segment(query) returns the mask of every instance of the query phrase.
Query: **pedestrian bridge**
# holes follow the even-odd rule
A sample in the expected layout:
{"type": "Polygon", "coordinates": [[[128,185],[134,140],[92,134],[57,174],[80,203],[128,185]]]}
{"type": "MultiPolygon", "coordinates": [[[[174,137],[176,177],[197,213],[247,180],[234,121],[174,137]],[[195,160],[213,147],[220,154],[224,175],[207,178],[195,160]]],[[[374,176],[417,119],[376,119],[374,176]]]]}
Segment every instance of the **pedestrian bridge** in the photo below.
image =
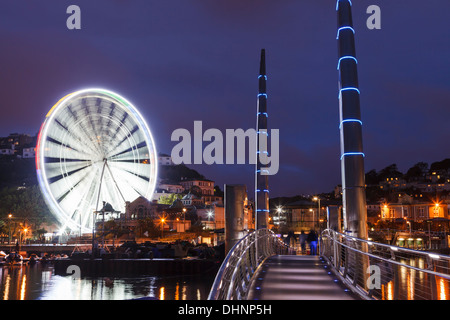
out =
{"type": "Polygon", "coordinates": [[[414,250],[373,242],[353,237],[327,229],[321,233],[318,256],[299,255],[268,229],[260,229],[241,239],[230,251],[224,261],[217,275],[209,295],[209,300],[361,300],[450,300],[450,256],[441,255],[431,252],[414,250]]]}

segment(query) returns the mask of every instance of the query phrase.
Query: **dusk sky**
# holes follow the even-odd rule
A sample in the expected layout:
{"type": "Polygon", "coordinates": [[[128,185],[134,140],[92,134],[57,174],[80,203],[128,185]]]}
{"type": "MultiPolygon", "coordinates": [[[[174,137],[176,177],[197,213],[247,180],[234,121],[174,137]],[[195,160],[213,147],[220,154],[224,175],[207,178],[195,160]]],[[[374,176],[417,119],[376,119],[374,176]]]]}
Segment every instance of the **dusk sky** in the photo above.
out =
{"type": "MultiPolygon", "coordinates": [[[[280,129],[280,168],[278,174],[269,177],[270,197],[329,192],[341,181],[340,167],[336,0],[144,0],[46,1],[0,0],[0,66],[1,96],[0,137],[15,132],[35,135],[49,110],[60,98],[79,89],[99,87],[114,91],[128,99],[141,111],[153,134],[158,151],[169,154],[176,143],[170,139],[174,129],[185,128],[192,132],[195,120],[203,121],[203,129],[247,129],[255,127],[260,49],[266,48],[269,129],[280,129]],[[68,30],[66,8],[73,3],[81,8],[81,30],[68,30]]],[[[395,162],[403,173],[420,160],[430,163],[450,157],[450,0],[352,0],[358,67],[366,172],[372,169],[379,170],[395,162]],[[381,8],[381,30],[370,30],[366,27],[367,9],[372,4],[381,8]]],[[[254,164],[241,165],[189,165],[223,188],[223,184],[246,184],[250,193],[254,186],[254,164]]]]}

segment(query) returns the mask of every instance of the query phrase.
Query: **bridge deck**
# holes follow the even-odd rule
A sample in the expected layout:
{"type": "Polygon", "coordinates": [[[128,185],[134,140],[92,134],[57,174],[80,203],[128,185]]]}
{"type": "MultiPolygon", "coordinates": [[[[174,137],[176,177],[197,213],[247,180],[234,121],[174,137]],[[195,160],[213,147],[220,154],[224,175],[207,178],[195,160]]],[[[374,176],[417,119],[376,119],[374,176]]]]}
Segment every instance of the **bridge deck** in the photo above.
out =
{"type": "Polygon", "coordinates": [[[257,271],[250,286],[248,300],[356,300],[359,298],[350,291],[328,271],[326,263],[317,256],[294,256],[282,255],[268,258],[257,271]]]}

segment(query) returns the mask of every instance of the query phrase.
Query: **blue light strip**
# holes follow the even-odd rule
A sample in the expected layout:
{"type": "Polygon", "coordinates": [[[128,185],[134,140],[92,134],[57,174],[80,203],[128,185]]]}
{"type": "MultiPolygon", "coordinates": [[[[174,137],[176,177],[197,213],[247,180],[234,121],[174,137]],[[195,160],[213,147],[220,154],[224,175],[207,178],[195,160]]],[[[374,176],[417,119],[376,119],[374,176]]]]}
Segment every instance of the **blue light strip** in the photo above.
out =
{"type": "Polygon", "coordinates": [[[351,27],[349,26],[346,26],[339,28],[337,32],[337,38],[335,39],[339,39],[340,31],[349,29],[352,30],[353,34],[355,34],[355,30],[351,27]]]}
{"type": "Polygon", "coordinates": [[[261,93],[257,95],[259,96],[257,97],[264,96],[265,96],[267,100],[267,94],[265,93],[261,93]]]}
{"type": "Polygon", "coordinates": [[[358,92],[358,94],[360,94],[360,90],[358,88],[352,87],[348,87],[340,89],[339,96],[339,100],[341,97],[341,95],[342,91],[346,91],[353,90],[358,92]]]}
{"type": "Polygon", "coordinates": [[[260,189],[256,189],[256,192],[265,192],[269,193],[269,190],[265,189],[261,191],[260,189]]]}
{"type": "Polygon", "coordinates": [[[257,131],[257,134],[264,134],[268,137],[269,137],[269,133],[267,132],[261,131],[263,132],[257,131]]]}
{"type": "Polygon", "coordinates": [[[265,80],[267,80],[267,76],[265,75],[259,75],[258,78],[259,79],[262,77],[264,77],[265,80]]]}
{"type": "MultiPolygon", "coordinates": [[[[337,0],[336,7],[336,11],[338,11],[339,7],[339,2],[343,0],[337,0]]],[[[352,3],[351,0],[348,0],[348,1],[352,7],[352,3]]]]}
{"type": "Polygon", "coordinates": [[[338,71],[340,68],[340,64],[342,60],[347,59],[352,59],[357,63],[358,63],[356,58],[353,56],[344,56],[340,58],[338,62],[337,69],[338,71]]]}
{"type": "Polygon", "coordinates": [[[362,121],[358,119],[344,119],[340,124],[339,129],[341,129],[343,123],[350,122],[357,122],[361,124],[362,126],[362,121]]]}
{"type": "Polygon", "coordinates": [[[340,159],[342,160],[344,156],[363,155],[361,156],[365,157],[365,154],[361,152],[349,152],[342,154],[342,155],[340,159]]]}
{"type": "Polygon", "coordinates": [[[261,115],[262,114],[266,116],[267,117],[268,117],[268,113],[266,112],[258,112],[257,115],[261,115]]]}
{"type": "Polygon", "coordinates": [[[266,209],[258,209],[255,211],[260,212],[261,211],[266,212],[270,212],[270,210],[266,209]]]}

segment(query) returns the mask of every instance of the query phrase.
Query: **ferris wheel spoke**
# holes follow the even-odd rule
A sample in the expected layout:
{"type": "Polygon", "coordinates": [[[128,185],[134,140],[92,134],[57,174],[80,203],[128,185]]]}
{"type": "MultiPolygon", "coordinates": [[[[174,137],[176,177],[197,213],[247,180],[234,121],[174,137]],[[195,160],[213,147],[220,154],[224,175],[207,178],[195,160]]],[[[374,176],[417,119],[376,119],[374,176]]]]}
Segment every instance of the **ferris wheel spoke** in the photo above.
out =
{"type": "Polygon", "coordinates": [[[120,141],[120,142],[112,148],[113,150],[117,148],[128,139],[135,133],[139,130],[139,127],[137,125],[121,140],[120,141]]]}
{"type": "Polygon", "coordinates": [[[70,145],[65,145],[61,142],[55,140],[55,139],[48,137],[47,142],[48,156],[45,158],[49,158],[50,162],[52,161],[51,158],[58,158],[62,159],[66,158],[71,159],[80,159],[83,161],[90,161],[92,158],[91,154],[90,154],[85,151],[81,151],[76,149],[70,145]]]}
{"type": "Polygon", "coordinates": [[[64,162],[88,162],[91,160],[87,159],[76,159],[62,158],[64,159],[57,157],[45,157],[44,159],[45,163],[60,163],[61,161],[64,162]]]}
{"type": "Polygon", "coordinates": [[[148,185],[149,181],[150,183],[150,179],[148,176],[142,175],[137,174],[130,171],[124,170],[122,170],[123,181],[127,181],[128,184],[134,188],[138,188],[140,190],[144,190],[146,189],[142,187],[145,185],[148,185]]]}
{"type": "Polygon", "coordinates": [[[92,149],[91,145],[87,143],[85,138],[82,138],[78,135],[72,130],[69,130],[61,121],[56,118],[55,119],[55,123],[59,125],[58,126],[53,128],[58,131],[54,133],[55,135],[59,134],[61,137],[65,137],[64,141],[65,140],[70,140],[71,144],[75,145],[81,150],[89,150],[94,151],[94,149],[92,149]],[[62,133],[61,131],[62,128],[62,133]]]}
{"type": "Polygon", "coordinates": [[[137,175],[133,172],[133,168],[120,166],[122,167],[115,166],[112,162],[110,168],[112,173],[121,186],[123,185],[127,187],[128,189],[123,188],[122,193],[124,194],[129,193],[133,194],[135,192],[139,195],[145,195],[148,184],[151,179],[144,175],[137,175]]]}
{"type": "Polygon", "coordinates": [[[86,169],[73,174],[71,176],[67,176],[61,179],[53,181],[50,184],[50,179],[47,179],[50,188],[53,192],[54,198],[62,201],[69,194],[65,195],[68,191],[72,191],[73,189],[82,187],[86,180],[92,173],[93,169],[91,167],[90,169],[86,169]]]}
{"type": "Polygon", "coordinates": [[[58,198],[57,201],[61,206],[65,206],[67,201],[68,205],[69,204],[68,206],[73,206],[74,203],[77,202],[77,206],[76,207],[78,208],[80,203],[82,202],[85,197],[85,193],[87,192],[86,188],[84,188],[84,181],[89,177],[89,173],[88,173],[79,178],[71,187],[66,189],[67,191],[58,198]]]}
{"type": "Polygon", "coordinates": [[[80,152],[79,150],[75,148],[68,144],[65,144],[62,142],[49,136],[48,135],[47,140],[48,142],[53,143],[62,147],[63,148],[68,148],[76,152],[80,152]]]}
{"type": "Polygon", "coordinates": [[[115,170],[127,172],[127,174],[139,175],[143,176],[147,176],[151,175],[151,171],[149,169],[149,165],[145,163],[138,162],[118,161],[110,161],[110,167],[115,169],[113,170],[115,170]]]}
{"type": "Polygon", "coordinates": [[[135,154],[137,149],[139,153],[143,151],[141,150],[147,146],[148,146],[147,142],[144,137],[141,136],[138,131],[133,131],[135,132],[130,132],[123,138],[121,143],[114,147],[109,149],[110,150],[107,154],[107,158],[112,158],[123,154],[130,153],[135,154]]]}
{"type": "Polygon", "coordinates": [[[84,124],[80,122],[78,126],[81,128],[87,142],[89,142],[90,140],[91,145],[93,148],[93,149],[96,154],[101,154],[101,149],[100,151],[99,146],[98,141],[94,140],[94,137],[98,137],[94,134],[90,133],[90,131],[86,128],[85,128],[84,124]]]}
{"type": "MultiPolygon", "coordinates": [[[[81,109],[79,113],[76,109],[80,107],[81,106],[82,108],[82,103],[80,104],[78,100],[77,105],[74,104],[68,105],[67,109],[75,121],[82,130],[80,131],[89,142],[89,139],[92,143],[92,145],[96,151],[97,152],[99,152],[97,147],[93,140],[92,141],[92,136],[89,132],[85,127],[83,123],[86,121],[86,118],[81,118],[79,114],[81,111],[81,109]]],[[[81,100],[84,101],[84,99],[81,100]]]]}
{"type": "Polygon", "coordinates": [[[48,178],[48,182],[51,184],[62,179],[70,176],[81,171],[82,170],[86,169],[89,166],[84,166],[84,167],[65,173],[55,176],[48,178]]]}
{"type": "MultiPolygon", "coordinates": [[[[62,201],[63,207],[67,208],[67,212],[69,213],[71,218],[75,223],[80,224],[80,217],[81,219],[81,226],[86,227],[90,220],[88,216],[89,210],[90,212],[88,203],[84,199],[84,197],[80,198],[80,197],[76,195],[77,190],[72,190],[66,198],[62,201]],[[72,197],[73,199],[69,198],[72,197]]],[[[86,195],[87,191],[83,189],[80,189],[81,194],[84,192],[86,195]]]]}
{"type": "Polygon", "coordinates": [[[126,149],[118,153],[111,156],[110,157],[110,158],[114,158],[125,154],[134,152],[136,150],[141,149],[147,147],[147,143],[144,141],[141,142],[136,145],[133,145],[133,146],[126,149]]]}
{"type": "Polygon", "coordinates": [[[116,130],[112,138],[112,140],[116,140],[115,139],[117,135],[120,131],[122,127],[126,122],[128,117],[129,117],[128,113],[124,113],[124,114],[116,129],[116,130]]]}
{"type": "Polygon", "coordinates": [[[92,165],[93,163],[89,161],[79,162],[70,162],[66,163],[61,160],[61,162],[47,163],[45,163],[46,177],[51,178],[60,174],[69,172],[82,168],[88,167],[92,165]]]}

